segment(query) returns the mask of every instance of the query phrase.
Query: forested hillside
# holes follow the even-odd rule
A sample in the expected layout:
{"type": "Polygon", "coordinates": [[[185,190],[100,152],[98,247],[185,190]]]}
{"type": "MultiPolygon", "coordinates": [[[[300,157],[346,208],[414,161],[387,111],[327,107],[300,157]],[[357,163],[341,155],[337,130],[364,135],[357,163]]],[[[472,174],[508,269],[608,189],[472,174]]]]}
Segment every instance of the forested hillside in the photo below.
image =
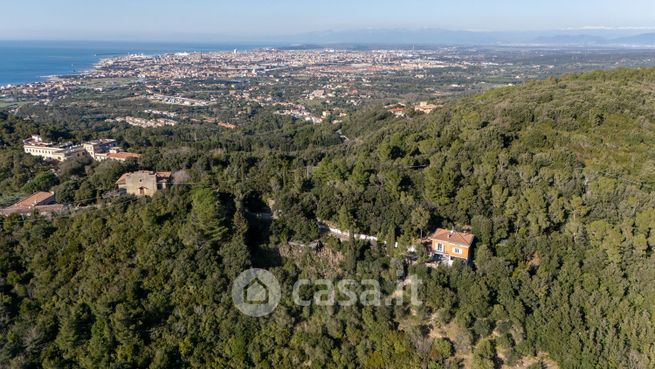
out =
{"type": "Polygon", "coordinates": [[[231,134],[198,126],[145,130],[80,121],[59,122],[46,129],[11,117],[2,117],[1,198],[54,185],[59,199],[83,205],[97,205],[51,221],[40,217],[0,219],[0,368],[455,368],[462,364],[482,369],[516,365],[523,358],[546,354],[564,368],[646,368],[655,366],[655,192],[655,69],[620,70],[563,76],[457,100],[429,115],[416,115],[409,119],[394,118],[381,109],[367,108],[335,128],[294,123],[276,117],[258,118],[231,134]],[[422,279],[422,307],[299,307],[287,295],[271,317],[246,318],[231,305],[230,284],[240,271],[254,265],[272,270],[287,291],[299,277],[376,278],[390,294],[397,278],[394,260],[418,238],[437,227],[470,225],[477,237],[473,265],[429,268],[420,260],[408,268],[422,279]],[[35,128],[54,139],[96,137],[111,132],[124,146],[146,153],[140,162],[124,164],[73,163],[57,169],[53,179],[48,164],[22,154],[17,141],[35,128]],[[187,181],[150,199],[103,200],[101,196],[121,173],[136,167],[184,172],[187,181]],[[331,221],[346,229],[375,235],[398,248],[323,238],[323,250],[288,253],[287,241],[306,242],[320,237],[316,219],[331,221]],[[252,214],[271,210],[276,216],[269,226],[252,214]]]}

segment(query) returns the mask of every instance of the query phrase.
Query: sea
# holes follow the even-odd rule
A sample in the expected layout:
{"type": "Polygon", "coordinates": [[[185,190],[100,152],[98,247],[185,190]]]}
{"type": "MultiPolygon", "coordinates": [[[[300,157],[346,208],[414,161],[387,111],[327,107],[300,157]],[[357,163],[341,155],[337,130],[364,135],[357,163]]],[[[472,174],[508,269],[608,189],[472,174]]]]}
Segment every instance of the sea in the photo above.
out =
{"type": "Polygon", "coordinates": [[[173,43],[120,42],[60,41],[0,41],[0,86],[14,85],[38,82],[55,75],[68,75],[82,73],[90,69],[101,59],[132,54],[158,55],[167,53],[184,52],[201,52],[237,50],[241,51],[264,47],[268,45],[242,44],[227,44],[173,43]]]}

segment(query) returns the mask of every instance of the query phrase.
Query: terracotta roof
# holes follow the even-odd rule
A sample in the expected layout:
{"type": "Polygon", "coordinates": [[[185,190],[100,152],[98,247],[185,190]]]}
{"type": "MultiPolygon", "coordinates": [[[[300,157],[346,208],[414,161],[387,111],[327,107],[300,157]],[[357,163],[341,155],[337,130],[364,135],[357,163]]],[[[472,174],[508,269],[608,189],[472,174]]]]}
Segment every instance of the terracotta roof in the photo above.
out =
{"type": "Polygon", "coordinates": [[[474,240],[474,235],[470,233],[465,233],[448,230],[439,228],[431,237],[432,240],[438,240],[453,243],[464,246],[469,247],[471,246],[474,240]]]}
{"type": "Polygon", "coordinates": [[[140,158],[141,156],[140,154],[123,152],[120,152],[116,153],[108,153],[105,155],[109,158],[123,159],[136,158],[140,158]]]}
{"type": "Polygon", "coordinates": [[[10,206],[9,208],[16,208],[14,209],[32,207],[40,204],[45,201],[50,200],[55,194],[51,192],[37,192],[25,198],[10,206]]]}
{"type": "Polygon", "coordinates": [[[170,172],[156,172],[156,175],[161,178],[167,178],[171,177],[172,173],[172,172],[168,171],[170,172]]]}
{"type": "Polygon", "coordinates": [[[236,127],[236,125],[228,123],[221,122],[217,124],[220,125],[218,126],[225,128],[231,129],[235,129],[236,127]]]}
{"type": "Polygon", "coordinates": [[[124,184],[126,183],[126,179],[131,173],[127,172],[129,173],[124,173],[116,182],[116,184],[124,184]]]}
{"type": "Polygon", "coordinates": [[[29,214],[33,212],[37,212],[43,214],[61,212],[67,208],[63,205],[54,203],[54,193],[48,192],[38,192],[23,199],[11,206],[0,210],[0,214],[4,215],[19,214],[29,214]]]}

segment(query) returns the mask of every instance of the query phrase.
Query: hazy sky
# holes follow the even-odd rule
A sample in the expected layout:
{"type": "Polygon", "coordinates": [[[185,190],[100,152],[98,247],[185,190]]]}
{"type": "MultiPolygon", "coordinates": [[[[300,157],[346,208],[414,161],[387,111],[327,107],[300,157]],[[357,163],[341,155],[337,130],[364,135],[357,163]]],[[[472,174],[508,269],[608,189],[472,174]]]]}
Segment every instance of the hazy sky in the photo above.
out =
{"type": "Polygon", "coordinates": [[[178,38],[204,35],[226,40],[242,37],[251,38],[327,30],[345,30],[367,28],[442,28],[460,30],[546,30],[593,27],[620,27],[655,28],[655,0],[413,0],[394,1],[384,0],[190,0],[2,0],[0,7],[0,39],[54,38],[73,39],[123,39],[127,38],[164,39],[173,35],[178,38]]]}

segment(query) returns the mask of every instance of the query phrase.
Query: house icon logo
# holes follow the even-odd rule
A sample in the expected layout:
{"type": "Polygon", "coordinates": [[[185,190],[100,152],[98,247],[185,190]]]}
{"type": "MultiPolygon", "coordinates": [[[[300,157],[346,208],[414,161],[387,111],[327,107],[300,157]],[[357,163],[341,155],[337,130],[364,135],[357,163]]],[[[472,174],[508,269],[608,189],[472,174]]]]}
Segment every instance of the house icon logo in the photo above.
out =
{"type": "Polygon", "coordinates": [[[251,281],[249,285],[247,285],[244,291],[244,301],[250,304],[263,304],[269,302],[268,290],[265,284],[257,278],[251,281]]]}
{"type": "Polygon", "coordinates": [[[235,305],[243,314],[254,317],[262,317],[268,315],[274,311],[280,301],[281,295],[281,291],[280,286],[275,276],[271,273],[262,269],[249,269],[240,274],[234,282],[232,288],[232,298],[235,305]]]}

